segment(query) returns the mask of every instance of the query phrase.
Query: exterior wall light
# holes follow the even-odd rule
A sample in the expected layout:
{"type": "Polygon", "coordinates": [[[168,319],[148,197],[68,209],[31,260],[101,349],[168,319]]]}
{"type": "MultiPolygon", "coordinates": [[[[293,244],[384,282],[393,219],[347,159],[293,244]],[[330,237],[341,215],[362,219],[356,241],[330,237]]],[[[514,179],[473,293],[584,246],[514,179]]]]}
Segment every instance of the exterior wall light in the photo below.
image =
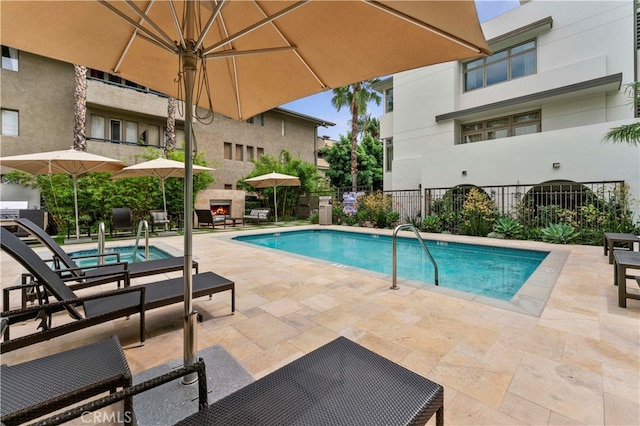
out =
{"type": "Polygon", "coordinates": [[[465,170],[463,170],[462,173],[463,176],[466,176],[467,175],[467,171],[465,170]]]}
{"type": "Polygon", "coordinates": [[[560,162],[554,162],[552,165],[553,168],[555,169],[559,169],[560,167],[560,162]]]}

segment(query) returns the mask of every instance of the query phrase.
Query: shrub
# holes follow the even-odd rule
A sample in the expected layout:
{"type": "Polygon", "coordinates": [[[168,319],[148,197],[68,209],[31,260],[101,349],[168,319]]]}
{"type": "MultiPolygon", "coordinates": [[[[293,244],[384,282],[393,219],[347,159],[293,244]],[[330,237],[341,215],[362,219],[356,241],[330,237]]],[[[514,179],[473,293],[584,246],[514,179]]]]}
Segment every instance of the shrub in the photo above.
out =
{"type": "Polygon", "coordinates": [[[568,224],[564,223],[556,223],[558,224],[553,224],[545,228],[541,229],[542,240],[546,242],[557,244],[568,244],[574,241],[579,237],[580,233],[576,231],[574,227],[568,224]]]}
{"type": "Polygon", "coordinates": [[[430,215],[425,217],[422,221],[420,228],[423,231],[427,232],[438,233],[442,232],[442,225],[439,217],[435,215],[430,215]]]}
{"type": "Polygon", "coordinates": [[[362,196],[358,197],[358,212],[357,217],[360,222],[369,221],[373,222],[378,228],[386,228],[390,226],[400,218],[399,214],[393,211],[392,202],[392,198],[391,197],[380,192],[375,192],[362,196]]]}
{"type": "Polygon", "coordinates": [[[501,235],[505,238],[512,239],[516,239],[521,238],[524,229],[523,225],[519,223],[516,219],[506,216],[507,217],[498,218],[495,223],[493,227],[494,232],[501,235]]]}
{"type": "Polygon", "coordinates": [[[319,213],[317,212],[312,214],[311,214],[309,218],[311,224],[318,224],[319,222],[319,213]]]}
{"type": "Polygon", "coordinates": [[[476,236],[485,236],[491,231],[493,224],[497,217],[498,213],[494,203],[487,195],[476,188],[472,188],[467,195],[463,205],[462,214],[463,219],[462,230],[464,234],[476,236]]]}

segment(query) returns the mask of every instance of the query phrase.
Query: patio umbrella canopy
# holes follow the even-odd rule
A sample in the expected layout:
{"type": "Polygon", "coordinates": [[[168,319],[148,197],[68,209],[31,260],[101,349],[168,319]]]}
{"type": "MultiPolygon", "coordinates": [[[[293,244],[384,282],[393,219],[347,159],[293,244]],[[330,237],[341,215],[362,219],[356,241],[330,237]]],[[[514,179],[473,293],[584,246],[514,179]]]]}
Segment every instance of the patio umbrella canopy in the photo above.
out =
{"type": "MultiPolygon", "coordinates": [[[[182,162],[161,158],[156,159],[133,165],[124,168],[111,176],[112,179],[123,178],[148,177],[154,177],[160,179],[163,198],[164,213],[167,218],[166,196],[165,189],[165,180],[172,177],[183,178],[185,175],[185,164],[182,162]]],[[[193,174],[209,171],[213,171],[216,169],[196,165],[192,165],[193,174]]]]}
{"type": "Polygon", "coordinates": [[[77,193],[77,183],[78,177],[82,174],[90,172],[111,172],[118,171],[126,165],[117,160],[72,149],[66,150],[36,153],[5,157],[0,157],[0,166],[5,166],[36,175],[57,174],[67,174],[72,177],[74,188],[75,223],[76,233],[76,239],[79,239],[79,221],[77,193]]]}
{"type": "MultiPolygon", "coordinates": [[[[185,101],[185,152],[192,153],[192,105],[198,105],[236,119],[242,120],[292,100],[359,81],[436,63],[485,55],[489,53],[477,16],[474,1],[276,1],[266,0],[244,1],[86,1],[4,1],[0,3],[0,35],[3,45],[111,73],[185,101]],[[194,87],[204,91],[194,94],[194,87]]],[[[192,220],[193,198],[191,157],[187,155],[185,161],[185,223],[184,246],[185,271],[189,272],[192,258],[192,220]]],[[[191,307],[191,274],[185,272],[185,355],[185,364],[195,363],[195,314],[191,307]]]]}
{"type": "Polygon", "coordinates": [[[247,183],[255,188],[262,188],[273,187],[274,193],[275,222],[278,222],[277,209],[277,201],[276,188],[279,186],[300,186],[299,177],[273,172],[268,174],[263,175],[243,180],[247,183]]]}

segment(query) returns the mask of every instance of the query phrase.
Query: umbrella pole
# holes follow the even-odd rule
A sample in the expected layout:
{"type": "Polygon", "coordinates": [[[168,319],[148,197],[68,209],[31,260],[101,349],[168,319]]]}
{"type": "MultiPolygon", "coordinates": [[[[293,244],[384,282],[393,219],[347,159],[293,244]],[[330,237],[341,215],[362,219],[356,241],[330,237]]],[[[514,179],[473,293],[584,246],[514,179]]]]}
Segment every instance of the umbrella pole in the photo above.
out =
{"type": "MultiPolygon", "coordinates": [[[[184,367],[190,366],[195,363],[197,354],[196,327],[197,312],[192,309],[192,238],[193,210],[193,190],[192,145],[193,96],[197,62],[197,56],[193,53],[194,41],[194,17],[193,2],[187,1],[185,5],[186,9],[186,22],[185,33],[186,49],[181,49],[180,56],[182,64],[185,92],[185,160],[184,197],[184,270],[183,274],[184,280],[184,367]]],[[[192,373],[182,378],[182,384],[194,383],[197,379],[197,373],[192,373]]]]}
{"type": "Polygon", "coordinates": [[[77,190],[78,192],[77,185],[77,179],[78,179],[77,175],[73,175],[74,193],[75,218],[76,239],[79,239],[79,233],[80,235],[79,226],[79,220],[78,205],[77,190]]]}
{"type": "Polygon", "coordinates": [[[277,191],[276,193],[277,186],[274,185],[273,190],[274,188],[274,201],[275,219],[275,220],[276,225],[278,221],[277,208],[277,191]]]}
{"type": "MultiPolygon", "coordinates": [[[[163,197],[164,215],[164,219],[167,220],[168,220],[167,210],[166,203],[165,183],[165,179],[163,177],[161,180],[161,184],[163,197]]],[[[165,222],[164,227],[165,227],[165,231],[168,231],[167,225],[169,224],[165,222]]]]}

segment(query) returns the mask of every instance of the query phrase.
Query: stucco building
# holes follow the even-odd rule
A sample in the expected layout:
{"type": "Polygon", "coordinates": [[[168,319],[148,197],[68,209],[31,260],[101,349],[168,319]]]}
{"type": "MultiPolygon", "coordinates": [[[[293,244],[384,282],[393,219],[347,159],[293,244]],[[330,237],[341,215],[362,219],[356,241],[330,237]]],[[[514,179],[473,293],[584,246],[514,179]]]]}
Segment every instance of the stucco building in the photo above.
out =
{"type": "MultiPolygon", "coordinates": [[[[1,155],[6,156],[65,149],[73,145],[74,107],[74,69],[73,65],[2,46],[1,97],[2,119],[1,155]]],[[[264,154],[277,157],[283,149],[289,151],[295,157],[317,165],[318,127],[335,125],[320,119],[276,107],[244,122],[239,122],[215,113],[210,120],[194,123],[195,141],[194,148],[205,153],[205,158],[215,170],[215,183],[198,198],[196,208],[203,208],[210,199],[232,200],[239,203],[234,214],[241,214],[244,207],[244,191],[237,191],[237,181],[253,169],[253,160],[264,154]]],[[[168,98],[118,77],[94,70],[88,70],[86,133],[88,152],[119,159],[127,164],[135,164],[137,156],[148,149],[157,150],[160,155],[164,147],[166,135],[168,98]]],[[[184,109],[180,101],[176,122],[177,148],[184,142],[184,109]]],[[[203,116],[208,112],[199,108],[198,115],[203,116]]]]}
{"type": "MultiPolygon", "coordinates": [[[[491,57],[449,62],[396,74],[375,86],[385,96],[385,111],[381,119],[381,136],[385,141],[384,190],[422,190],[425,199],[429,188],[449,188],[461,185],[484,187],[512,186],[525,193],[540,184],[548,182],[582,182],[623,181],[629,185],[632,199],[640,200],[640,148],[625,144],[603,143],[603,137],[611,128],[636,121],[637,113],[625,88],[638,79],[638,38],[636,1],[522,1],[520,6],[481,25],[493,53],[491,57]]],[[[429,207],[425,201],[422,214],[429,207]]]]}

